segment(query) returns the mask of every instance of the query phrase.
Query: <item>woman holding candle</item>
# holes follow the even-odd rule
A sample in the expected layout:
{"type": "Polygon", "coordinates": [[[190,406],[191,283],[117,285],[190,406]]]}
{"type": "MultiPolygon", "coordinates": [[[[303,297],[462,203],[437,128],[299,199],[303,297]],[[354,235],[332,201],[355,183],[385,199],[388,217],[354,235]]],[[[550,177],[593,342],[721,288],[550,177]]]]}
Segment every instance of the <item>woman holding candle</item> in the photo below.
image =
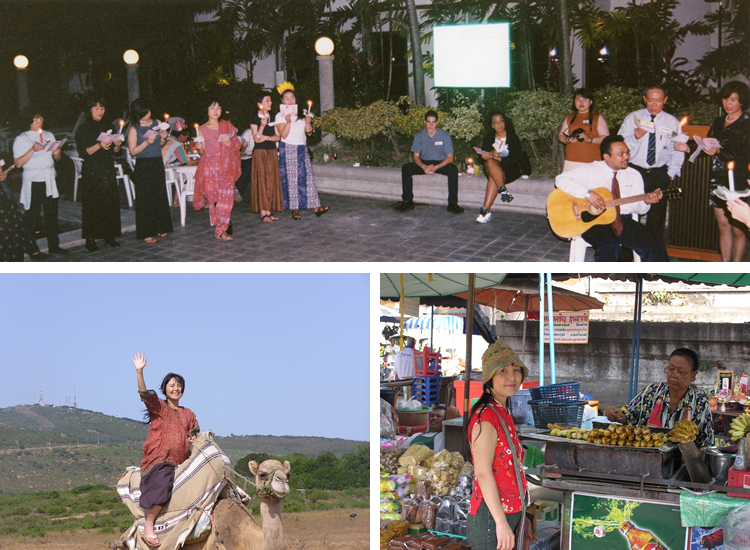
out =
{"type": "MultiPolygon", "coordinates": [[[[738,191],[744,191],[749,188],[748,179],[750,175],[748,168],[750,161],[750,116],[744,112],[750,102],[750,90],[746,84],[738,81],[730,81],[725,84],[719,92],[726,115],[715,118],[707,136],[717,139],[721,145],[721,149],[706,149],[705,153],[712,156],[712,175],[711,186],[712,190],[721,185],[730,189],[730,179],[734,179],[734,188],[738,191]]],[[[743,261],[747,241],[747,228],[728,215],[726,203],[711,193],[709,200],[716,217],[720,235],[720,249],[722,261],[743,261]]]]}
{"type": "Polygon", "coordinates": [[[593,96],[586,88],[579,88],[574,91],[573,112],[565,117],[557,139],[565,145],[565,159],[563,172],[570,170],[586,163],[601,160],[599,146],[602,140],[610,133],[606,121],[602,115],[593,111],[593,96]]]}
{"type": "Polygon", "coordinates": [[[205,140],[195,143],[201,158],[195,176],[196,183],[200,185],[208,200],[211,221],[214,226],[215,237],[221,240],[231,240],[231,214],[234,201],[234,185],[240,175],[240,142],[235,129],[231,122],[222,119],[223,110],[219,101],[212,98],[206,105],[208,121],[198,129],[205,140]]]}
{"type": "Polygon", "coordinates": [[[507,190],[506,185],[518,179],[524,173],[529,173],[528,158],[523,150],[521,143],[513,128],[512,122],[502,113],[492,113],[491,118],[491,124],[492,130],[485,135],[481,148],[485,153],[481,155],[481,161],[484,165],[484,172],[488,179],[484,203],[476,220],[479,223],[487,223],[492,217],[490,210],[498,194],[503,202],[510,202],[514,199],[507,190]]]}
{"type": "Polygon", "coordinates": [[[137,160],[133,176],[136,192],[136,237],[150,244],[157,242],[155,237],[166,237],[173,229],[167,193],[164,168],[162,160],[161,149],[166,142],[167,130],[152,130],[160,124],[160,121],[152,119],[150,105],[143,99],[139,98],[133,101],[130,108],[130,118],[131,126],[127,135],[129,153],[137,160]]]}
{"type": "Polygon", "coordinates": [[[258,112],[253,114],[250,118],[250,127],[252,131],[254,143],[251,182],[251,192],[250,211],[255,212],[260,212],[261,220],[265,223],[277,221],[278,217],[272,215],[271,210],[284,211],[284,206],[281,185],[278,154],[276,148],[276,144],[281,138],[278,132],[278,127],[274,124],[269,126],[272,103],[270,95],[262,92],[257,98],[258,112]]]}
{"type": "MultiPolygon", "coordinates": [[[[306,209],[313,208],[315,213],[318,217],[326,213],[330,208],[321,206],[306,143],[306,137],[312,134],[311,116],[309,114],[303,118],[288,113],[285,117],[280,111],[275,117],[276,127],[281,138],[279,149],[279,165],[284,207],[292,210],[292,219],[300,220],[300,209],[306,209]]],[[[283,83],[279,88],[283,105],[296,105],[296,99],[293,86],[289,83],[283,83]]]]}
{"type": "Polygon", "coordinates": [[[76,133],[76,143],[79,156],[83,159],[80,184],[82,209],[82,235],[86,242],[86,248],[90,253],[99,250],[95,240],[104,239],[107,245],[112,247],[121,246],[115,239],[121,235],[119,193],[114,164],[114,152],[120,152],[122,141],[97,141],[100,135],[113,128],[103,120],[106,108],[103,98],[91,98],[87,104],[85,113],[86,119],[76,133]]]}
{"type": "Polygon", "coordinates": [[[55,161],[60,160],[62,152],[59,147],[51,151],[45,151],[45,146],[55,139],[54,133],[43,130],[44,117],[40,112],[33,109],[25,109],[24,114],[24,123],[28,124],[29,130],[22,133],[14,140],[13,149],[14,163],[19,168],[23,168],[22,183],[20,201],[26,212],[25,216],[29,231],[34,236],[38,228],[40,214],[43,208],[46,235],[50,254],[66,255],[70,253],[59,246],[58,206],[59,194],[56,181],[55,161]]]}

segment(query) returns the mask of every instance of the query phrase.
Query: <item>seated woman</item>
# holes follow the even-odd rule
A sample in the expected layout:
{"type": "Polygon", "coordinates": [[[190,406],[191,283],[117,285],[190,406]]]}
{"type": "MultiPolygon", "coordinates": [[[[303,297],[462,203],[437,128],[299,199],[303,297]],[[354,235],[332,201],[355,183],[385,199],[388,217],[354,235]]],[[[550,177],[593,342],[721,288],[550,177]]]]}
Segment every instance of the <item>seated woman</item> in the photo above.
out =
{"type": "Polygon", "coordinates": [[[476,220],[479,223],[487,223],[492,217],[490,210],[498,194],[503,202],[511,202],[514,198],[507,190],[506,185],[518,179],[525,170],[522,169],[525,161],[525,154],[522,148],[521,143],[513,128],[512,122],[502,113],[493,113],[491,117],[492,131],[486,134],[481,149],[486,153],[481,155],[484,171],[488,179],[484,203],[476,220]]]}
{"type": "Polygon", "coordinates": [[[706,393],[689,386],[695,380],[700,362],[697,354],[689,348],[678,348],[673,351],[665,368],[666,382],[650,384],[641,391],[626,407],[626,412],[613,407],[607,407],[604,412],[610,421],[642,427],[673,428],[677,421],[686,420],[694,422],[699,429],[695,444],[700,447],[714,444],[714,435],[711,412],[706,393]]]}
{"type": "Polygon", "coordinates": [[[604,117],[600,114],[593,111],[593,95],[584,88],[579,88],[574,91],[573,112],[564,119],[557,140],[565,145],[565,159],[563,172],[573,169],[582,164],[588,163],[602,159],[599,146],[602,141],[610,132],[604,117]]]}

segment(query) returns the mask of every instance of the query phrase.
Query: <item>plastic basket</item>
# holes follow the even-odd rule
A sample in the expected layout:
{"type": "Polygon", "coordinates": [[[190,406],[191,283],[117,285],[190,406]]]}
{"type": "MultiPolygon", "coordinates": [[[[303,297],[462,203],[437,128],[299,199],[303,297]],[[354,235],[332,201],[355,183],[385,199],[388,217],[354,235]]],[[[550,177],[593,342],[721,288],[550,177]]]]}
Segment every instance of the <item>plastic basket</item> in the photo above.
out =
{"type": "Polygon", "coordinates": [[[730,550],[737,550],[741,549],[743,550],[750,549],[750,532],[745,531],[740,529],[731,527],[725,523],[725,518],[720,521],[720,525],[724,530],[723,548],[730,550]]]}
{"type": "Polygon", "coordinates": [[[534,400],[527,401],[531,406],[535,428],[547,428],[547,423],[556,423],[572,427],[581,427],[584,407],[588,403],[585,401],[579,401],[574,403],[558,404],[541,403],[534,400]]]}
{"type": "Polygon", "coordinates": [[[541,403],[548,403],[552,404],[578,402],[580,399],[579,391],[581,382],[568,382],[529,388],[532,400],[541,403]]]}

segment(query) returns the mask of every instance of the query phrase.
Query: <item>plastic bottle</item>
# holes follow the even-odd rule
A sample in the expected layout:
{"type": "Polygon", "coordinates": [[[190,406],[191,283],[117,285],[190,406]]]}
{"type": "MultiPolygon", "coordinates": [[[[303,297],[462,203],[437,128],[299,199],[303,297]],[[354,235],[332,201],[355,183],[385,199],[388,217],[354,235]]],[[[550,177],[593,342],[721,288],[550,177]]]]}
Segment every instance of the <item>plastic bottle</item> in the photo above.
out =
{"type": "Polygon", "coordinates": [[[735,460],[734,465],[734,470],[748,470],[748,456],[747,437],[743,437],[738,443],[738,449],[735,460]]]}

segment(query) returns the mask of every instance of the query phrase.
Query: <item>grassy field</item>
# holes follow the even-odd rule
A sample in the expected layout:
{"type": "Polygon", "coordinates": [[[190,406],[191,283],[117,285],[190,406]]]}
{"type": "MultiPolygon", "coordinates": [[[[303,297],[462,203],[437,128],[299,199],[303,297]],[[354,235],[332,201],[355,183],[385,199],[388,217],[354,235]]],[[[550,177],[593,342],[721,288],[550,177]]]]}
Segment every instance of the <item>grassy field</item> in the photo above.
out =
{"type": "MultiPolygon", "coordinates": [[[[102,485],[83,485],[68,491],[50,491],[0,496],[0,537],[42,537],[55,532],[75,532],[82,529],[99,533],[118,535],[130,526],[134,520],[129,511],[121,501],[113,487],[102,485]]],[[[369,508],[369,489],[351,489],[342,492],[313,490],[304,495],[293,490],[283,502],[282,514],[292,514],[314,511],[333,511],[343,509],[360,509],[369,508]]],[[[259,506],[257,498],[252,498],[250,508],[252,514],[259,515],[259,506]]]]}

